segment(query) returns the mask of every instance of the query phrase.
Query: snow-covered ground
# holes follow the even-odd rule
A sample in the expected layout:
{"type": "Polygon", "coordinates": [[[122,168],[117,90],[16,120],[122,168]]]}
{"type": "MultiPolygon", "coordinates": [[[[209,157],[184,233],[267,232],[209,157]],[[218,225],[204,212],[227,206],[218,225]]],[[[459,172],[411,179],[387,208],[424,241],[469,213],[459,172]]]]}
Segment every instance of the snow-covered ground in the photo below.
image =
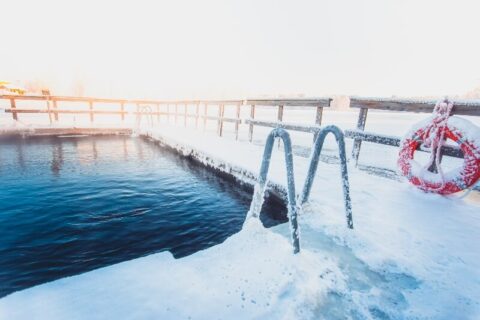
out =
{"type": "MultiPolygon", "coordinates": [[[[349,170],[355,230],[346,229],[338,165],[321,162],[309,201],[300,216],[301,252],[298,256],[292,254],[287,223],[267,230],[256,221],[247,221],[243,229],[219,245],[178,260],[167,253],[160,253],[45,284],[10,295],[0,300],[0,319],[253,319],[480,319],[480,207],[476,191],[464,199],[423,193],[407,184],[368,174],[350,165],[349,170]]],[[[229,136],[220,139],[210,129],[205,132],[162,124],[145,132],[184,152],[193,151],[221,167],[254,173],[258,172],[263,149],[260,143],[236,142],[229,136]]],[[[286,180],[282,149],[274,151],[269,176],[272,181],[284,185],[286,180]]],[[[294,160],[297,191],[301,190],[308,163],[308,158],[295,156],[294,160]]],[[[311,135],[304,137],[304,144],[311,140],[311,135]]],[[[260,131],[256,131],[256,137],[265,138],[260,131]]]]}

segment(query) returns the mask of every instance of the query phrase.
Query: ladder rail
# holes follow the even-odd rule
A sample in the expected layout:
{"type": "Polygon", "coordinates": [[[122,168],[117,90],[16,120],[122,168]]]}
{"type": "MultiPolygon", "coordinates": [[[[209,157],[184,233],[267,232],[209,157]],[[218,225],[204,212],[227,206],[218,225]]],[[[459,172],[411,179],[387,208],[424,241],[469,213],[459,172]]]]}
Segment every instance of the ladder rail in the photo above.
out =
{"type": "Polygon", "coordinates": [[[342,182],[345,212],[348,228],[353,229],[352,204],[351,206],[350,188],[348,174],[346,155],[344,135],[341,129],[334,125],[330,125],[321,129],[318,133],[312,149],[309,167],[302,192],[299,199],[300,206],[301,205],[308,201],[308,200],[318,167],[320,156],[326,136],[330,133],[334,135],[337,143],[340,161],[341,176],[342,182]]]}
{"type": "Polygon", "coordinates": [[[262,200],[266,189],[267,179],[274,143],[277,138],[283,141],[286,170],[287,172],[287,194],[288,202],[287,206],[289,215],[290,228],[294,254],[298,253],[300,250],[298,223],[298,212],[295,189],[293,165],[293,155],[291,141],[289,133],[283,129],[279,128],[275,128],[270,133],[267,138],[265,145],[260,172],[254,191],[253,199],[249,213],[249,217],[258,217],[260,213],[262,200]]]}

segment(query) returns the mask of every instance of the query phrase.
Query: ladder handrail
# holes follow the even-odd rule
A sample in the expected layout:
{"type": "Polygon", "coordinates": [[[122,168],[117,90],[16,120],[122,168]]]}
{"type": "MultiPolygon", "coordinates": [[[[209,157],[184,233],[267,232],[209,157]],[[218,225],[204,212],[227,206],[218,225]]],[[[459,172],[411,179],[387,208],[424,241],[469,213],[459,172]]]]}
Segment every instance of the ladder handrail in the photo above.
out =
{"type": "Polygon", "coordinates": [[[275,128],[269,134],[266,141],[259,176],[256,184],[248,218],[253,217],[258,217],[260,213],[262,201],[265,193],[268,172],[274,143],[277,137],[283,141],[286,168],[287,172],[287,185],[288,209],[292,242],[294,249],[294,254],[298,253],[300,249],[298,226],[296,196],[295,189],[293,165],[293,156],[290,136],[288,132],[280,128],[275,128]]]}
{"type": "MultiPolygon", "coordinates": [[[[297,199],[295,189],[292,146],[289,133],[285,129],[279,128],[275,128],[270,132],[265,143],[264,151],[259,175],[254,190],[253,197],[247,217],[247,219],[253,217],[257,218],[259,217],[266,189],[267,179],[274,143],[277,138],[283,141],[287,179],[287,195],[288,201],[287,205],[289,216],[291,236],[295,254],[300,251],[297,199]]],[[[340,162],[342,183],[343,187],[344,202],[348,228],[353,229],[353,223],[351,202],[346,157],[345,144],[343,131],[333,124],[320,129],[317,133],[312,149],[308,171],[302,192],[298,200],[301,206],[308,200],[318,166],[320,156],[326,136],[331,132],[335,137],[338,147],[340,162]]]]}
{"type": "Polygon", "coordinates": [[[347,166],[344,135],[341,129],[334,125],[330,125],[323,128],[318,132],[312,149],[309,168],[301,195],[299,201],[300,205],[302,205],[308,200],[314,179],[315,178],[320,156],[326,136],[331,132],[335,137],[338,147],[340,161],[341,175],[343,190],[345,212],[347,220],[347,224],[348,228],[353,229],[352,207],[351,204],[350,191],[347,166]]]}

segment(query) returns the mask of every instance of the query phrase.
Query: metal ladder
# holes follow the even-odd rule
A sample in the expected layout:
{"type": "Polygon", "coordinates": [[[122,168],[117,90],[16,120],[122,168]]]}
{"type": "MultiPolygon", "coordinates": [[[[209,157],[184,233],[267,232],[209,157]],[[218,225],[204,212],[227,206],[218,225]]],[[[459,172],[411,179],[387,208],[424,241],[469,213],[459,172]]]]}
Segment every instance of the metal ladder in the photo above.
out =
{"type": "MultiPolygon", "coordinates": [[[[300,246],[298,222],[298,211],[294,180],[293,157],[291,141],[289,133],[285,130],[281,128],[276,128],[271,131],[266,140],[259,177],[255,187],[252,201],[247,219],[251,217],[258,217],[260,213],[261,207],[266,189],[267,178],[274,142],[278,138],[283,141],[285,160],[287,175],[287,196],[288,202],[287,206],[288,210],[291,234],[292,243],[295,255],[300,251],[300,246]]],[[[349,184],[346,159],[345,145],[343,132],[337,126],[331,125],[321,129],[317,132],[311,155],[311,159],[307,175],[302,192],[299,198],[300,205],[303,205],[308,199],[316,173],[323,144],[328,133],[332,133],[335,136],[339,151],[345,210],[347,219],[347,224],[348,228],[353,229],[353,220],[352,215],[351,200],[349,192],[349,184]]]]}

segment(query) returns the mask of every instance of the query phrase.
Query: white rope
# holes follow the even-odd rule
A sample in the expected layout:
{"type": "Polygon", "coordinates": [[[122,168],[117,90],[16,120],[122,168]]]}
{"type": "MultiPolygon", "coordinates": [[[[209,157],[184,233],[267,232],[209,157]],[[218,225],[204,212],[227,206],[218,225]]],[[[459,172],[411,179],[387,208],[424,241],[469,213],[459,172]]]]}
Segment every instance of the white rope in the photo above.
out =
{"type": "Polygon", "coordinates": [[[445,137],[445,133],[452,108],[453,108],[453,102],[451,102],[447,99],[445,99],[436,103],[433,112],[433,119],[431,124],[424,133],[424,141],[422,145],[425,149],[430,149],[431,153],[429,161],[423,168],[421,172],[421,180],[424,188],[426,186],[423,182],[423,173],[427,171],[432,165],[434,162],[442,181],[439,187],[433,190],[433,191],[442,189],[445,185],[445,176],[440,164],[441,158],[441,150],[446,141],[445,137]]]}

